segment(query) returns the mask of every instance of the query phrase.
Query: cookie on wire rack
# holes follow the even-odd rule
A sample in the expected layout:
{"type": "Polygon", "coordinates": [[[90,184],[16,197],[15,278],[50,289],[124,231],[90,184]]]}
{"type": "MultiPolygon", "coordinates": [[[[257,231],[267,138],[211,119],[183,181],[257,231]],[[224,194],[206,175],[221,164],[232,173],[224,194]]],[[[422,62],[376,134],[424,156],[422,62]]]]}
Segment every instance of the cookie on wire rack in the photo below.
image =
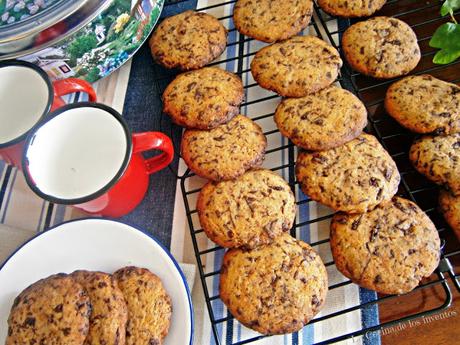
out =
{"type": "Polygon", "coordinates": [[[296,36],[289,39],[263,48],[257,52],[251,63],[251,72],[254,78],[259,85],[264,88],[275,92],[284,97],[302,97],[320,90],[332,84],[336,79],[342,65],[342,61],[338,52],[335,48],[319,38],[314,36],[296,36]]]}
{"type": "Polygon", "coordinates": [[[352,68],[364,74],[372,77],[386,79],[406,75],[415,68],[420,60],[421,56],[416,34],[408,24],[396,18],[385,17],[381,16],[362,21],[352,25],[344,33],[342,39],[342,48],[346,59],[352,68]]]}
{"type": "Polygon", "coordinates": [[[367,110],[363,103],[352,93],[344,89],[334,86],[330,86],[313,94],[299,98],[285,98],[278,106],[275,113],[274,119],[278,128],[282,134],[290,139],[296,145],[307,150],[327,150],[341,145],[355,138],[360,134],[367,124],[367,110]]]}
{"type": "Polygon", "coordinates": [[[424,134],[433,133],[441,135],[446,135],[460,132],[460,88],[458,85],[441,80],[427,74],[410,76],[406,77],[392,84],[387,90],[385,100],[385,108],[390,115],[403,126],[414,132],[424,134]]]}
{"type": "Polygon", "coordinates": [[[260,166],[264,159],[267,140],[260,126],[246,116],[241,115],[237,115],[229,122],[208,131],[204,130],[186,130],[183,135],[181,146],[182,157],[190,169],[199,176],[215,181],[229,180],[234,179],[241,175],[249,169],[260,166]]]}
{"type": "Polygon", "coordinates": [[[455,196],[450,192],[445,190],[441,190],[439,198],[440,209],[445,219],[456,235],[460,240],[460,196],[455,196]]]}
{"type": "Polygon", "coordinates": [[[153,57],[155,61],[167,68],[177,68],[183,70],[191,70],[203,67],[221,55],[226,46],[227,40],[227,31],[223,25],[214,17],[208,14],[189,10],[165,19],[164,21],[160,23],[153,33],[149,43],[153,57]]]}
{"type": "Polygon", "coordinates": [[[314,200],[332,208],[337,211],[342,211],[350,213],[362,213],[373,208],[383,201],[389,200],[396,194],[400,180],[400,175],[395,162],[374,136],[364,133],[344,145],[329,150],[312,152],[303,151],[298,154],[296,166],[296,175],[303,192],[314,200]]]}
{"type": "Polygon", "coordinates": [[[440,257],[440,240],[436,228],[430,219],[414,202],[395,196],[392,200],[384,202],[371,211],[361,214],[351,214],[339,213],[335,214],[332,220],[330,242],[332,252],[337,269],[347,277],[360,286],[385,294],[401,294],[409,292],[417,286],[422,278],[430,276],[438,265],[440,257]]]}
{"type": "Polygon", "coordinates": [[[238,31],[244,35],[254,38],[258,40],[270,43],[284,40],[297,34],[309,25],[313,11],[313,0],[285,0],[281,1],[265,0],[239,0],[235,3],[233,17],[235,26],[238,31]]]}
{"type": "Polygon", "coordinates": [[[240,78],[234,74],[218,68],[212,67],[208,67],[197,70],[186,72],[179,75],[169,84],[163,94],[163,112],[169,115],[176,124],[189,128],[204,129],[211,129],[229,121],[232,118],[239,113],[239,107],[244,98],[244,93],[243,84],[240,78]]]}
{"type": "Polygon", "coordinates": [[[220,277],[220,297],[234,317],[244,325],[262,334],[284,334],[298,331],[318,313],[324,304],[328,288],[328,279],[325,267],[318,254],[306,243],[295,239],[286,233],[277,238],[271,244],[263,245],[251,250],[235,249],[230,249],[224,256],[220,277]]]}
{"type": "Polygon", "coordinates": [[[202,188],[198,198],[197,209],[201,225],[207,236],[216,243],[224,247],[236,247],[253,248],[259,245],[269,243],[292,227],[296,216],[296,204],[294,195],[288,183],[279,175],[269,170],[263,169],[255,169],[247,172],[235,180],[218,182],[209,182],[202,188]]]}
{"type": "Polygon", "coordinates": [[[425,136],[415,141],[410,148],[409,157],[416,170],[424,175],[430,180],[440,185],[445,186],[451,190],[454,195],[460,196],[460,133],[447,136],[425,136]]]}
{"type": "Polygon", "coordinates": [[[372,15],[383,7],[387,0],[318,0],[318,5],[326,12],[332,15],[337,16],[348,18],[357,17],[367,17],[372,15]]]}

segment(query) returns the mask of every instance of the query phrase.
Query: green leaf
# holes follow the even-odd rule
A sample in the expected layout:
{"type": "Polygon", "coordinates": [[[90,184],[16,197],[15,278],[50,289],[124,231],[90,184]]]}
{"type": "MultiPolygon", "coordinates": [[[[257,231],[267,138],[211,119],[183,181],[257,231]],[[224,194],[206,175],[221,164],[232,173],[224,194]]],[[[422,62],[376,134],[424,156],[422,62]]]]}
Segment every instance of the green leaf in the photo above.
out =
{"type": "Polygon", "coordinates": [[[453,13],[455,10],[460,9],[460,0],[446,0],[443,4],[441,8],[441,15],[444,16],[450,13],[453,13]]]}
{"type": "Polygon", "coordinates": [[[431,39],[429,43],[430,46],[436,48],[452,48],[456,47],[460,48],[460,24],[455,24],[450,22],[442,25],[438,28],[431,39]]]}
{"type": "Polygon", "coordinates": [[[449,22],[442,25],[437,29],[429,43],[430,47],[442,49],[434,56],[433,62],[437,64],[446,64],[455,61],[460,55],[460,24],[457,24],[449,22]]]}
{"type": "Polygon", "coordinates": [[[437,52],[432,61],[436,64],[447,64],[452,62],[456,60],[456,59],[460,57],[460,49],[458,50],[448,50],[444,49],[437,52]]]}

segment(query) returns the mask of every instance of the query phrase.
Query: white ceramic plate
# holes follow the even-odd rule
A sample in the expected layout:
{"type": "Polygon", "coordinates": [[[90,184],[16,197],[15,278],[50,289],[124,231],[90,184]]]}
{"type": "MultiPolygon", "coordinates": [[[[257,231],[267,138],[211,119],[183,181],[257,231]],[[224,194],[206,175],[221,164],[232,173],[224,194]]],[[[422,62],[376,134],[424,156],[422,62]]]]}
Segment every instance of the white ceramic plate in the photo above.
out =
{"type": "Polygon", "coordinates": [[[7,320],[14,298],[25,288],[38,280],[53,274],[62,272],[69,273],[77,269],[98,270],[110,273],[124,266],[132,265],[147,268],[160,277],[166,289],[172,300],[173,312],[171,325],[168,336],[165,340],[165,345],[185,345],[192,344],[193,336],[193,310],[189,291],[185,278],[176,262],[165,248],[154,238],[139,230],[123,223],[108,220],[96,219],[85,219],[62,224],[37,236],[18,249],[5,263],[0,269],[0,345],[5,342],[7,331],[7,320]]]}

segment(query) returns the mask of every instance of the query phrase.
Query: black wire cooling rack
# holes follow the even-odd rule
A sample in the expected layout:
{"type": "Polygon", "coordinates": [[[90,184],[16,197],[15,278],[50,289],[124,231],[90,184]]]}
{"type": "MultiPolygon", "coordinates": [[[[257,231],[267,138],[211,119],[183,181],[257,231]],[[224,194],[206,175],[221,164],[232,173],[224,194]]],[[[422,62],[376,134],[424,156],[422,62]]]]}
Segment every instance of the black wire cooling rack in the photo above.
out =
{"type": "MultiPolygon", "coordinates": [[[[437,287],[437,304],[422,311],[408,311],[404,317],[398,317],[374,324],[365,325],[360,329],[346,331],[331,338],[322,340],[315,344],[327,344],[374,332],[405,321],[439,312],[449,307],[452,301],[452,295],[448,282],[450,277],[460,292],[460,274],[456,273],[460,257],[460,244],[437,210],[438,187],[431,183],[413,169],[408,159],[409,148],[415,136],[400,126],[385,113],[383,102],[386,89],[394,80],[377,80],[355,73],[345,62],[338,83],[355,93],[366,105],[369,115],[368,131],[377,137],[397,163],[402,179],[398,194],[414,201],[427,213],[436,225],[442,240],[443,251],[439,267],[431,277],[423,281],[411,294],[415,294],[437,287]]],[[[209,6],[196,9],[215,15],[230,30],[226,56],[213,64],[236,73],[241,77],[245,85],[246,99],[242,106],[242,112],[261,125],[268,140],[265,167],[282,174],[291,186],[297,198],[298,213],[306,209],[310,210],[315,202],[302,194],[295,179],[294,167],[297,149],[292,143],[282,138],[271,118],[281,97],[261,89],[251,78],[249,65],[253,56],[262,45],[239,33],[234,29],[231,9],[236,0],[226,1],[211,1],[209,6]],[[248,47],[248,42],[255,43],[253,48],[248,47]],[[281,160],[281,165],[272,163],[281,160]]],[[[216,344],[227,344],[238,345],[251,343],[265,337],[256,335],[233,342],[222,334],[223,324],[238,324],[231,315],[219,316],[217,312],[223,308],[218,294],[213,293],[220,270],[210,270],[207,264],[210,255],[215,258],[223,249],[210,243],[200,227],[195,206],[198,194],[205,181],[186,170],[179,178],[198,268],[214,337],[216,344]]],[[[448,19],[439,17],[441,2],[437,0],[389,0],[377,14],[396,17],[408,23],[416,32],[423,57],[412,74],[428,73],[444,80],[459,83],[460,79],[460,60],[446,65],[435,65],[431,62],[436,50],[429,47],[428,43],[436,28],[448,19]]],[[[329,16],[316,7],[311,24],[303,33],[316,35],[329,42],[341,52],[340,43],[341,34],[354,22],[329,16]]],[[[376,311],[378,306],[389,301],[396,302],[401,296],[378,296],[373,299],[359,302],[343,310],[330,310],[317,316],[310,324],[330,321],[344,315],[372,309],[376,311]]],[[[333,214],[328,210],[319,206],[319,211],[310,215],[308,220],[297,221],[290,233],[294,236],[305,239],[305,233],[313,228],[320,229],[328,228],[329,221],[333,214]]],[[[329,244],[328,231],[318,231],[316,237],[306,240],[321,254],[329,244]]],[[[345,279],[329,284],[329,295],[354,283],[345,279]]],[[[329,271],[335,267],[330,257],[325,263],[329,271]]],[[[169,1],[175,3],[184,1],[169,1]]]]}

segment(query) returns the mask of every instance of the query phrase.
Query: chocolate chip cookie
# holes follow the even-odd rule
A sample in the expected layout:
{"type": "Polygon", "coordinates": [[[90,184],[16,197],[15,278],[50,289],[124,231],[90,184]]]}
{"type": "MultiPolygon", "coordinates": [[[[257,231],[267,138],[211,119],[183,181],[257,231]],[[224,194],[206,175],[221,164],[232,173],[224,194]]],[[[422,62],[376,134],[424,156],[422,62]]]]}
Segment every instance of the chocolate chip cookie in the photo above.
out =
{"type": "Polygon", "coordinates": [[[261,41],[270,43],[287,39],[295,35],[308,26],[313,12],[313,1],[309,0],[285,0],[281,1],[265,0],[238,0],[234,7],[233,17],[235,26],[238,31],[243,34],[261,41]]]}
{"type": "Polygon", "coordinates": [[[214,17],[208,14],[189,10],[165,19],[155,30],[149,42],[152,54],[156,62],[167,68],[178,68],[182,70],[187,70],[198,69],[206,65],[222,54],[226,46],[227,36],[227,32],[223,25],[214,17]]]}
{"type": "Polygon", "coordinates": [[[291,228],[295,220],[296,210],[295,198],[289,186],[282,177],[269,170],[261,169],[247,172],[235,180],[219,182],[210,182],[203,187],[198,198],[197,208],[201,225],[208,237],[216,243],[224,247],[238,247],[253,248],[259,245],[269,243],[278,236],[291,228]]]}
{"type": "Polygon", "coordinates": [[[243,100],[244,96],[243,85],[241,79],[234,74],[218,68],[209,67],[193,71],[188,72],[178,75],[168,86],[163,94],[163,112],[171,116],[172,120],[177,124],[188,128],[207,129],[212,129],[219,125],[227,122],[232,118],[239,113],[239,107],[243,100]]]}
{"type": "Polygon", "coordinates": [[[220,296],[233,316],[246,326],[263,334],[278,334],[291,333],[299,330],[313,318],[319,311],[324,303],[328,287],[327,273],[325,267],[320,258],[308,244],[293,238],[288,234],[283,234],[270,244],[261,246],[249,251],[238,249],[231,249],[225,254],[220,277],[220,296]]]}
{"type": "Polygon", "coordinates": [[[337,77],[342,64],[339,54],[336,49],[324,41],[317,37],[311,36],[296,36],[285,41],[265,47],[258,51],[251,63],[251,72],[254,78],[261,87],[275,92],[282,96],[289,97],[301,97],[318,91],[328,86],[334,82],[337,77]]]}
{"type": "Polygon", "coordinates": [[[370,16],[376,12],[381,9],[386,2],[386,0],[322,0],[318,0],[318,4],[323,10],[332,15],[349,18],[354,17],[365,17],[370,16]]]}
{"type": "Polygon", "coordinates": [[[366,75],[378,78],[391,78],[405,75],[415,68],[420,60],[421,56],[420,49],[418,45],[416,35],[409,25],[399,19],[387,17],[375,17],[364,21],[358,22],[347,29],[344,34],[342,40],[342,46],[345,57],[352,68],[366,75]]]}
{"type": "Polygon", "coordinates": [[[274,119],[281,133],[290,139],[296,145],[307,150],[324,150],[333,148],[341,145],[355,138],[360,134],[367,123],[367,112],[365,107],[359,99],[349,91],[334,86],[330,86],[318,92],[301,98],[288,98],[283,100],[276,109],[274,119]]]}
{"type": "Polygon", "coordinates": [[[416,76],[408,76],[392,84],[387,91],[385,99],[385,107],[388,113],[403,126],[415,132],[420,133],[450,134],[460,132],[460,87],[455,84],[446,82],[438,79],[430,75],[418,75],[416,76]]]}
{"type": "Polygon", "coordinates": [[[437,230],[429,218],[414,202],[395,196],[391,201],[384,202],[371,211],[363,214],[350,215],[343,213],[336,214],[332,220],[330,241],[332,253],[338,270],[360,286],[386,294],[400,294],[409,292],[417,286],[422,278],[430,276],[438,265],[440,256],[440,241],[437,230]]]}
{"type": "Polygon", "coordinates": [[[260,166],[263,162],[267,140],[260,127],[255,122],[243,115],[238,115],[228,122],[228,123],[208,131],[200,130],[186,130],[183,135],[181,149],[183,159],[191,170],[198,175],[205,178],[216,181],[235,179],[246,171],[251,168],[260,166]]]}
{"type": "Polygon", "coordinates": [[[91,305],[89,297],[83,287],[66,274],[57,274],[41,280],[26,288],[14,301],[8,321],[8,336],[6,340],[6,345],[42,344],[53,345],[82,345],[89,331],[89,319],[91,312],[91,305]]]}
{"type": "Polygon", "coordinates": [[[127,307],[122,293],[115,280],[112,276],[102,272],[81,271],[83,270],[72,273],[71,277],[86,290],[90,299],[92,307],[92,312],[90,318],[89,332],[84,344],[89,345],[114,344],[125,344],[126,326],[128,315],[127,307]]]}
{"type": "Polygon", "coordinates": [[[440,193],[439,200],[440,208],[443,215],[447,222],[460,240],[460,196],[455,196],[448,191],[442,190],[440,193]]]}
{"type": "Polygon", "coordinates": [[[114,276],[123,294],[128,307],[128,320],[126,336],[126,345],[156,344],[161,345],[169,330],[172,312],[172,307],[171,300],[164,288],[160,278],[148,270],[143,268],[133,267],[125,267],[115,272],[114,276]]]}
{"type": "Polygon", "coordinates": [[[414,142],[410,150],[409,157],[415,168],[422,174],[435,183],[448,187],[456,196],[460,195],[460,133],[447,136],[426,136],[414,142]]]}
{"type": "Polygon", "coordinates": [[[339,147],[330,150],[314,152],[300,152],[297,159],[296,170],[296,175],[303,192],[314,200],[324,204],[336,210],[351,213],[361,213],[371,209],[385,200],[389,200],[396,194],[400,180],[400,176],[396,164],[374,136],[363,133],[355,139],[339,147]]]}

